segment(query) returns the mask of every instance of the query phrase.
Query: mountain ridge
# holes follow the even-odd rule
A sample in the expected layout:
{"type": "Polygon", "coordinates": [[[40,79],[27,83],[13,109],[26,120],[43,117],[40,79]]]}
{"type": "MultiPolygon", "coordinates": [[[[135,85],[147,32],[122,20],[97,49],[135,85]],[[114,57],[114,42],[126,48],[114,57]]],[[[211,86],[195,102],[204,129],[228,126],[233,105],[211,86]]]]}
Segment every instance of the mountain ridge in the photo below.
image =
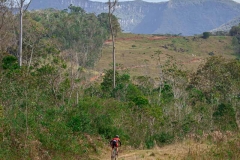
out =
{"type": "MultiPolygon", "coordinates": [[[[236,2],[227,0],[169,0],[171,1],[155,3],[154,2],[136,1],[129,1],[119,2],[114,13],[119,19],[119,22],[124,32],[129,32],[139,34],[176,34],[189,35],[200,34],[206,31],[212,30],[229,21],[236,17],[240,14],[240,4],[236,2]]],[[[91,12],[97,14],[104,12],[108,12],[108,8],[106,3],[86,0],[54,0],[50,1],[46,0],[42,0],[40,1],[33,1],[30,6],[30,10],[39,9],[53,8],[60,9],[65,9],[71,4],[82,7],[86,12],[91,12]]]]}
{"type": "Polygon", "coordinates": [[[228,22],[224,24],[223,24],[217,28],[216,28],[212,30],[209,31],[214,33],[219,31],[228,32],[229,32],[233,25],[234,26],[238,26],[240,22],[240,16],[238,17],[237,17],[228,22]]]}

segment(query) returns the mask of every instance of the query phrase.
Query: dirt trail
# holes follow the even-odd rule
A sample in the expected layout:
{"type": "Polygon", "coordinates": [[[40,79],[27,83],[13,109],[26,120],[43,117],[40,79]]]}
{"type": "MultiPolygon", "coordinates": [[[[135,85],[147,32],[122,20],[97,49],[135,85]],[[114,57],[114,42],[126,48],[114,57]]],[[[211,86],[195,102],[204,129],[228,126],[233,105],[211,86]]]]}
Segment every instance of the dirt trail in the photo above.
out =
{"type": "MultiPolygon", "coordinates": [[[[205,151],[205,150],[209,150],[210,146],[206,145],[207,144],[194,143],[190,142],[192,143],[177,144],[166,146],[161,148],[157,148],[150,150],[125,150],[121,148],[120,149],[118,160],[174,160],[180,160],[184,158],[187,154],[194,152],[194,155],[199,155],[205,151]]],[[[98,158],[100,160],[106,160],[110,159],[110,150],[106,152],[105,153],[103,156],[98,158]]]]}

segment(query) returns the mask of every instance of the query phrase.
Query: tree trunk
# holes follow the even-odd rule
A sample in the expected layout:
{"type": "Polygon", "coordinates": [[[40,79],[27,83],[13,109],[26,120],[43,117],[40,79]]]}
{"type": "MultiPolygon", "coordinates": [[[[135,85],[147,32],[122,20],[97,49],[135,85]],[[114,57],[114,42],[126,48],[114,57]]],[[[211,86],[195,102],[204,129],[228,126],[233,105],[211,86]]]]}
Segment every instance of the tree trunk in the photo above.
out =
{"type": "Polygon", "coordinates": [[[115,8],[117,1],[118,0],[114,0],[113,4],[111,1],[111,0],[108,1],[109,12],[108,14],[109,18],[109,22],[111,33],[112,42],[113,48],[112,46],[113,61],[113,88],[117,87],[116,86],[116,79],[115,75],[116,71],[115,56],[115,40],[114,29],[112,25],[112,15],[115,9],[115,8]]]}
{"type": "Polygon", "coordinates": [[[20,22],[19,26],[20,30],[19,37],[19,56],[18,54],[19,58],[18,56],[19,60],[19,65],[21,68],[22,64],[22,37],[23,27],[22,26],[23,22],[22,24],[23,16],[23,1],[21,0],[20,5],[20,14],[19,12],[20,16],[19,14],[20,18],[20,22]]]}
{"type": "MultiPolygon", "coordinates": [[[[27,0],[19,0],[20,2],[20,4],[17,0],[17,3],[19,7],[19,21],[20,19],[19,28],[19,52],[18,50],[19,54],[18,52],[19,56],[18,54],[19,58],[18,56],[19,60],[19,65],[21,68],[22,64],[22,43],[23,39],[22,41],[23,37],[22,39],[23,35],[23,20],[24,6],[24,2],[27,0]]],[[[30,4],[32,0],[30,0],[27,4],[26,8],[24,9],[26,10],[30,4]]]]}

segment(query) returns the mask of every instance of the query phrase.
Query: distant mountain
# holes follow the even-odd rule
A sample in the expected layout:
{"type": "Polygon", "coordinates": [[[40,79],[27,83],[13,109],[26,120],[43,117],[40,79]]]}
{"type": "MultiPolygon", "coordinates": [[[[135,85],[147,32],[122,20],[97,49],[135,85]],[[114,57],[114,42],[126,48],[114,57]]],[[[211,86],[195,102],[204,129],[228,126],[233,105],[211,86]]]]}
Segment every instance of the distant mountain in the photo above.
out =
{"type": "MultiPolygon", "coordinates": [[[[189,35],[200,34],[206,31],[214,29],[240,15],[240,4],[231,0],[171,0],[167,2],[153,3],[146,2],[139,0],[134,1],[119,2],[115,12],[114,13],[119,19],[119,21],[124,32],[129,32],[143,34],[176,34],[189,35]]],[[[91,12],[97,14],[104,12],[108,12],[107,4],[101,2],[97,2],[86,0],[39,0],[37,1],[32,1],[29,9],[33,10],[38,9],[54,8],[62,10],[67,8],[71,4],[82,7],[86,12],[91,12]]]]}
{"type": "Polygon", "coordinates": [[[212,32],[214,33],[215,32],[221,31],[225,32],[229,32],[232,27],[234,26],[238,26],[240,22],[240,16],[238,17],[237,17],[230,21],[226,23],[215,29],[209,31],[212,32]]]}

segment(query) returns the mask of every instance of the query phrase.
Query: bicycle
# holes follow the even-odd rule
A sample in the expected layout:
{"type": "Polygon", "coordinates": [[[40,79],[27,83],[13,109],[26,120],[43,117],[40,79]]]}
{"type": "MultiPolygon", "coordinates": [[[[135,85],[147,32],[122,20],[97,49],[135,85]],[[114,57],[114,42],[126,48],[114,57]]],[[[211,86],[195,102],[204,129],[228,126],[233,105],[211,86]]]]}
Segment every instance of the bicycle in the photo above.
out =
{"type": "Polygon", "coordinates": [[[117,160],[118,155],[117,152],[117,147],[115,146],[112,150],[111,156],[111,160],[117,160]]]}

